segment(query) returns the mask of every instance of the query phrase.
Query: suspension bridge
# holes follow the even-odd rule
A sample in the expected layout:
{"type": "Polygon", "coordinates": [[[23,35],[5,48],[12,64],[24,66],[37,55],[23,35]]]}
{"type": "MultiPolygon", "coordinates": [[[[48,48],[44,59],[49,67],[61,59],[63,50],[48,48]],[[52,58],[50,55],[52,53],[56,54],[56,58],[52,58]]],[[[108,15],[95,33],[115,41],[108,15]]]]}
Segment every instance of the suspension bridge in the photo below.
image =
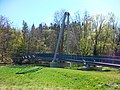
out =
{"type": "MultiPolygon", "coordinates": [[[[88,56],[74,55],[59,54],[56,55],[56,59],[57,61],[55,62],[62,62],[60,61],[68,62],[83,63],[84,64],[85,63],[89,65],[98,65],[105,66],[109,67],[120,68],[120,57],[118,56],[88,56]]],[[[18,58],[22,60],[27,59],[30,61],[35,59],[39,59],[51,61],[53,60],[54,54],[33,54],[35,55],[31,55],[20,57],[18,58]]]]}
{"type": "MultiPolygon", "coordinates": [[[[68,62],[82,63],[87,66],[92,65],[96,66],[97,65],[105,66],[109,67],[120,68],[120,56],[91,56],[75,55],[69,55],[69,42],[70,32],[69,27],[70,29],[69,24],[69,16],[70,16],[69,12],[65,12],[64,16],[63,17],[62,23],[59,34],[58,40],[56,46],[55,53],[53,54],[37,54],[27,55],[19,57],[18,57],[21,61],[26,59],[29,60],[39,59],[46,60],[50,61],[50,66],[53,67],[64,67],[65,63],[68,62]],[[66,48],[66,54],[58,54],[58,49],[60,42],[61,39],[64,31],[65,26],[67,26],[67,38],[66,45],[67,43],[66,48]],[[67,25],[65,25],[65,21],[67,17],[67,25]]],[[[76,40],[77,39],[73,40],[76,41],[76,40]]]]}

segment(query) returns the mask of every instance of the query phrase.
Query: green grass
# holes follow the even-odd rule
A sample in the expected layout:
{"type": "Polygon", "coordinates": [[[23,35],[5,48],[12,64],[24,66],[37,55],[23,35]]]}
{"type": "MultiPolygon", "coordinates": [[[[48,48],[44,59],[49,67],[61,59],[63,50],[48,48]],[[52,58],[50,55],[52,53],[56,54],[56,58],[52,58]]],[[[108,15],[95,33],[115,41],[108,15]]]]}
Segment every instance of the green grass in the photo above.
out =
{"type": "Polygon", "coordinates": [[[112,71],[85,71],[68,69],[56,68],[49,68],[37,66],[0,66],[0,90],[12,90],[12,89],[9,88],[13,88],[13,90],[43,90],[64,90],[68,89],[75,90],[73,89],[88,90],[120,90],[120,70],[116,69],[109,69],[112,71]],[[5,88],[7,89],[2,89],[5,88]]]}

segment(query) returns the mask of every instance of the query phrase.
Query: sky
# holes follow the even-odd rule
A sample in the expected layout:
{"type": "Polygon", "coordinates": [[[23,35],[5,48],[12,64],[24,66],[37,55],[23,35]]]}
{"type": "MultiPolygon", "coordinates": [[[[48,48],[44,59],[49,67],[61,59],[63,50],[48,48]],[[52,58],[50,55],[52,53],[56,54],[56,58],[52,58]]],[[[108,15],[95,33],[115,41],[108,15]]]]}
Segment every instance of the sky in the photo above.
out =
{"type": "Polygon", "coordinates": [[[88,11],[90,15],[101,14],[105,14],[105,16],[108,12],[112,12],[117,16],[115,17],[120,18],[120,0],[0,0],[0,15],[2,15],[9,18],[13,24],[14,27],[22,27],[22,23],[24,19],[27,23],[29,27],[30,26],[34,23],[36,27],[41,23],[45,22],[48,25],[52,22],[54,21],[54,13],[59,10],[64,9],[70,13],[72,15],[74,15],[75,12],[80,11],[81,15],[82,13],[83,15],[84,11],[88,11]]]}

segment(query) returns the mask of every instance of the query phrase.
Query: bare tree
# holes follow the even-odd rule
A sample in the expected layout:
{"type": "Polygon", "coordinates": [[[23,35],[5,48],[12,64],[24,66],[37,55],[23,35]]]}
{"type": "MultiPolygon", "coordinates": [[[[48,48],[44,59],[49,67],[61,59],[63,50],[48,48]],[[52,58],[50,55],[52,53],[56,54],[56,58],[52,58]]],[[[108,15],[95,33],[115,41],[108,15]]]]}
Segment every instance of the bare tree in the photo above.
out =
{"type": "Polygon", "coordinates": [[[99,37],[103,29],[103,25],[105,22],[105,17],[101,15],[96,15],[98,16],[94,17],[93,22],[93,29],[95,33],[95,36],[93,40],[94,40],[93,54],[94,55],[98,55],[97,44],[98,46],[99,37]]]}
{"type": "MultiPolygon", "coordinates": [[[[63,16],[65,12],[65,10],[63,9],[59,11],[57,11],[55,12],[54,17],[54,21],[56,24],[55,23],[56,31],[56,37],[55,44],[56,42],[55,46],[56,46],[58,37],[60,31],[60,27],[62,23],[63,16]]],[[[59,53],[63,53],[64,49],[63,51],[64,47],[64,30],[62,36],[61,40],[58,51],[59,53]]]]}

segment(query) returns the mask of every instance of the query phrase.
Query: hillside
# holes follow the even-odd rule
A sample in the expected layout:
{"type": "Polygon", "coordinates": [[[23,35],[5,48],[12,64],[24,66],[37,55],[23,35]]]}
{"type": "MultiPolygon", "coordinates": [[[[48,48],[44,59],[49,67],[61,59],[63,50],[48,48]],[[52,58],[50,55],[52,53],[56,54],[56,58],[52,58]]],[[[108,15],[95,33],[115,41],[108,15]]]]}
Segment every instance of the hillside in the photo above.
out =
{"type": "Polygon", "coordinates": [[[117,89],[115,90],[120,90],[120,70],[116,69],[111,69],[104,71],[86,71],[69,69],[57,68],[51,68],[36,66],[0,66],[0,90],[42,90],[40,89],[45,90],[66,90],[66,89],[73,90],[94,90],[112,90],[117,89]]]}

